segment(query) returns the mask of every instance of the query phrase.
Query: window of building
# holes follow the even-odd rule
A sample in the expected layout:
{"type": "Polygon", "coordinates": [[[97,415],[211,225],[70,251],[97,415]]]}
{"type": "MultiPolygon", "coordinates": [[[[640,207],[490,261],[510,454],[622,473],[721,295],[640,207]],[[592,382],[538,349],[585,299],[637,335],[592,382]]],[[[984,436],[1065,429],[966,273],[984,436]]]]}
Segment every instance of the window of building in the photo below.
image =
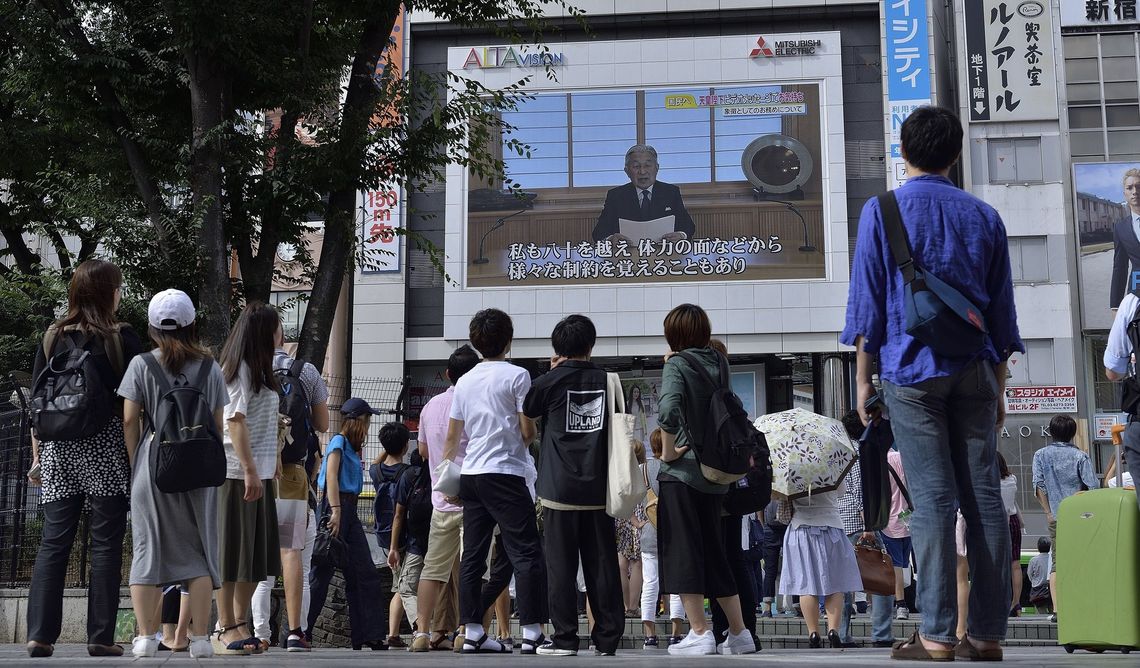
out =
{"type": "Polygon", "coordinates": [[[1140,82],[1137,53],[1138,47],[1136,32],[1123,33],[1064,35],[1065,66],[1071,153],[1076,158],[1140,158],[1140,82]]]}
{"type": "Polygon", "coordinates": [[[994,184],[1009,184],[1042,183],[1043,179],[1041,156],[1041,140],[1039,137],[1004,139],[987,139],[987,146],[989,165],[989,183],[994,184]]]}
{"type": "Polygon", "coordinates": [[[1056,381],[1056,373],[1054,355],[1054,341],[1050,339],[1026,339],[1024,343],[1026,348],[1025,354],[1016,354],[1010,358],[1008,385],[1014,386],[1035,385],[1054,385],[1056,381]]]}
{"type": "Polygon", "coordinates": [[[1047,241],[1045,236],[1036,236],[1032,237],[1009,237],[1009,247],[1012,276],[1013,281],[1026,283],[1047,282],[1049,278],[1049,267],[1047,241]]]}
{"type": "Polygon", "coordinates": [[[307,309],[308,292],[292,291],[271,292],[270,304],[278,309],[282,322],[285,342],[297,342],[307,309]]]}

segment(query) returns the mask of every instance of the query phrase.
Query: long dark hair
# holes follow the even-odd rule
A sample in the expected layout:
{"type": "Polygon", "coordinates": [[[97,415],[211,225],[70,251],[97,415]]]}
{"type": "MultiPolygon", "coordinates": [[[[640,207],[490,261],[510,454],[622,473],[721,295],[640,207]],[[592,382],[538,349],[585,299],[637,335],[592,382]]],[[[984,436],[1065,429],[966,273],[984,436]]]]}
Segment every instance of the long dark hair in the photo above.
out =
{"type": "Polygon", "coordinates": [[[645,414],[645,405],[642,391],[639,385],[635,384],[630,386],[629,397],[627,403],[630,407],[634,404],[633,394],[636,389],[638,396],[636,402],[641,412],[645,414]]]}
{"type": "Polygon", "coordinates": [[[66,327],[74,327],[109,337],[118,325],[115,315],[115,290],[122,286],[122,272],[114,263],[98,259],[90,259],[83,262],[75,269],[68,287],[68,310],[66,315],[53,326],[60,330],[66,327]]]}
{"type": "Polygon", "coordinates": [[[1003,455],[998,451],[997,458],[1000,478],[1007,478],[1012,474],[1003,455]]]}
{"type": "Polygon", "coordinates": [[[273,370],[273,359],[275,351],[275,338],[277,329],[280,325],[280,318],[276,310],[269,306],[259,302],[251,302],[244,307],[223,347],[220,360],[226,382],[231,383],[237,379],[243,362],[248,366],[253,390],[256,394],[264,387],[276,391],[279,386],[273,370]]]}
{"type": "Polygon", "coordinates": [[[209,360],[213,357],[209,350],[201,345],[198,338],[196,323],[192,323],[186,326],[173,330],[160,330],[153,327],[148,328],[150,338],[160,350],[162,366],[173,375],[177,376],[189,362],[199,360],[209,360]]]}

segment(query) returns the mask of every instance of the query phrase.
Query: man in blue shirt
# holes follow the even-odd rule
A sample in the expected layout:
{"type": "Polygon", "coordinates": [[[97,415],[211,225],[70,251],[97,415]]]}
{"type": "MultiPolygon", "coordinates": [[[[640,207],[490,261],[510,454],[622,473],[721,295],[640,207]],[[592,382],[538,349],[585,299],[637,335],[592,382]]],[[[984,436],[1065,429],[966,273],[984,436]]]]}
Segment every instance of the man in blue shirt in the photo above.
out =
{"type": "MultiPolygon", "coordinates": [[[[1135,316],[1140,303],[1140,292],[1133,292],[1125,295],[1119,305],[1110,333],[1103,359],[1107,379],[1111,381],[1120,381],[1128,376],[1134,353],[1133,346],[1127,331],[1129,324],[1135,316]]],[[[1140,420],[1133,414],[1129,419],[1128,427],[1123,434],[1123,448],[1126,454],[1125,461],[1134,480],[1140,479],[1140,420]]],[[[1140,503],[1140,488],[1137,488],[1138,503],[1140,503]]]]}
{"type": "Polygon", "coordinates": [[[892,258],[877,199],[869,200],[862,211],[852,272],[845,328],[840,341],[857,348],[858,408],[866,424],[866,402],[876,393],[871,381],[874,355],[878,355],[880,375],[915,506],[911,527],[915,556],[924,574],[918,583],[918,600],[923,616],[920,632],[895,645],[892,656],[899,659],[1000,658],[1011,594],[1008,518],[1002,502],[996,456],[996,430],[1004,422],[1004,388],[1008,356],[1024,349],[1017,330],[1006,231],[995,209],[953,185],[947,175],[961,153],[963,131],[959,120],[948,110],[923,106],[908,116],[901,129],[901,145],[909,181],[895,193],[916,263],[962,293],[984,313],[990,336],[980,353],[969,359],[948,359],[906,334],[903,276],[892,258]],[[968,527],[968,549],[972,582],[967,638],[956,638],[955,505],[960,505],[968,527]]]}

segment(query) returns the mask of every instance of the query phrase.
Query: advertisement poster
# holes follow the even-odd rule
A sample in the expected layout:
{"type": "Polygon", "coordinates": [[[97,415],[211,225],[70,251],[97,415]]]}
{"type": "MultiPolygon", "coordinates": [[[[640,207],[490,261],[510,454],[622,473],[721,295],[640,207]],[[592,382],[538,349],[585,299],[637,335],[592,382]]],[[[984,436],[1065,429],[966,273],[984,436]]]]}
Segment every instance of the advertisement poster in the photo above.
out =
{"type": "Polygon", "coordinates": [[[1082,163],[1073,165],[1076,215],[1080,245],[1081,296],[1085,329],[1106,330],[1110,328],[1118,305],[1125,294],[1136,289],[1140,282],[1140,190],[1140,162],[1118,162],[1114,163],[1082,163]]]}
{"type": "Polygon", "coordinates": [[[811,83],[733,86],[703,86],[541,93],[503,114],[504,122],[515,129],[485,149],[505,161],[505,179],[487,180],[470,173],[467,196],[466,281],[468,287],[628,284],[710,281],[825,278],[823,165],[819,84],[811,83]],[[509,141],[518,140],[532,147],[528,156],[518,156],[510,150],[509,141]],[[521,188],[521,197],[509,191],[512,182],[521,188]]]}
{"type": "Polygon", "coordinates": [[[657,423],[660,377],[644,377],[630,378],[622,378],[622,387],[625,395],[626,407],[626,412],[634,416],[634,438],[642,443],[649,453],[649,435],[657,427],[657,423]]]}
{"type": "Polygon", "coordinates": [[[1006,400],[1007,414],[1042,413],[1077,413],[1077,394],[1075,386],[1036,386],[1034,387],[1012,387],[1006,389],[1006,400]]]}

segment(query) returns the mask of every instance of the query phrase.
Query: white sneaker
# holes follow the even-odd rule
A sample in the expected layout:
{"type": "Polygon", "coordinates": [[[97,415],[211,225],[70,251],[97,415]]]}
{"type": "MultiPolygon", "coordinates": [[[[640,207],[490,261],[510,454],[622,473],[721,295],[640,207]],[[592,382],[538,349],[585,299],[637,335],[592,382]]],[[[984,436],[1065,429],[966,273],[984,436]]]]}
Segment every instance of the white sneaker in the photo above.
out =
{"type": "Polygon", "coordinates": [[[910,611],[906,606],[900,606],[896,608],[895,620],[908,620],[910,611]]]}
{"type": "Polygon", "coordinates": [[[154,636],[138,636],[134,638],[132,645],[132,653],[135,658],[145,658],[154,657],[157,653],[159,642],[154,636]]]}
{"type": "Polygon", "coordinates": [[[697,634],[691,630],[688,633],[680,642],[669,646],[667,651],[671,655],[712,655],[717,653],[715,637],[711,629],[701,634],[697,634]]]}
{"type": "Polygon", "coordinates": [[[213,646],[208,637],[202,637],[198,638],[190,638],[189,651],[190,657],[195,659],[204,658],[212,658],[214,654],[213,646]]]}
{"type": "Polygon", "coordinates": [[[746,629],[737,635],[728,632],[725,642],[721,643],[716,646],[716,654],[729,655],[748,654],[756,652],[756,645],[749,631],[746,629]]]}

